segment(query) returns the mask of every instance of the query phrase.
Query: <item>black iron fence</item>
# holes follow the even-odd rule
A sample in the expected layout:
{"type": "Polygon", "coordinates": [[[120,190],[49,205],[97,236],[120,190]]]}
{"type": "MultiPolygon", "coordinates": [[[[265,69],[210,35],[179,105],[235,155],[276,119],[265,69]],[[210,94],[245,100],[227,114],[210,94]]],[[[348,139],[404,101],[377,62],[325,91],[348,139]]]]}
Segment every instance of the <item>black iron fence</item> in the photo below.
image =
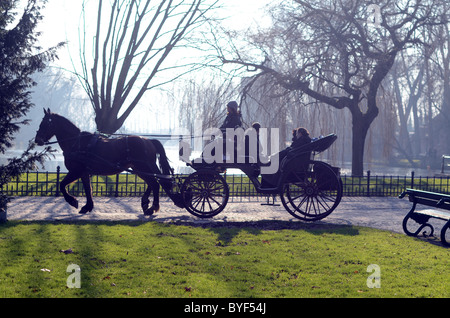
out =
{"type": "MultiPolygon", "coordinates": [[[[413,188],[428,191],[444,193],[450,193],[450,176],[439,176],[431,177],[415,176],[414,171],[408,176],[372,176],[369,170],[365,176],[351,176],[341,175],[344,196],[398,196],[407,188],[413,188]]],[[[59,183],[65,175],[58,167],[57,172],[29,172],[3,186],[0,190],[8,196],[60,196],[59,183]]],[[[110,176],[95,176],[91,177],[93,196],[142,196],[146,188],[145,182],[135,175],[126,173],[110,176]]],[[[250,198],[255,199],[267,198],[257,192],[246,175],[225,175],[230,191],[230,196],[235,199],[245,200],[250,198]]],[[[84,189],[82,184],[80,180],[69,186],[69,192],[77,196],[84,196],[84,189]]],[[[178,176],[181,183],[184,176],[178,176]]],[[[160,194],[164,196],[164,192],[160,194]]]]}
{"type": "Polygon", "coordinates": [[[409,176],[382,176],[378,175],[372,176],[369,170],[365,176],[341,176],[343,183],[343,196],[398,196],[407,188],[412,188],[425,191],[444,193],[450,193],[450,176],[416,176],[413,171],[409,176]]]}

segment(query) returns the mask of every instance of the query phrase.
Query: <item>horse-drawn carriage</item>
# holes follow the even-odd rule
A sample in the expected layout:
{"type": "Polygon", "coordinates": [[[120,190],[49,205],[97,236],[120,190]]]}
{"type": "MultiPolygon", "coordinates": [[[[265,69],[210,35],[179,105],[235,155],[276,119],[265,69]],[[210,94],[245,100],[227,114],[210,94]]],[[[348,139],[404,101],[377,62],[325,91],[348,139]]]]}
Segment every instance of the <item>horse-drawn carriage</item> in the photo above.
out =
{"type": "Polygon", "coordinates": [[[198,217],[205,218],[213,217],[222,211],[227,204],[229,197],[229,187],[222,173],[226,169],[239,169],[247,175],[257,192],[267,195],[279,195],[284,208],[293,216],[304,221],[315,221],[325,218],[339,205],[342,195],[342,183],[339,173],[339,169],[320,161],[310,159],[315,155],[329,148],[336,139],[336,135],[332,134],[315,140],[310,143],[289,152],[285,158],[280,162],[276,180],[274,185],[268,187],[261,184],[259,171],[260,165],[253,163],[230,163],[224,162],[218,163],[194,162],[189,165],[196,170],[185,179],[180,188],[185,208],[192,214],[198,217]]]}
{"type": "Polygon", "coordinates": [[[160,185],[178,207],[185,209],[197,217],[206,218],[212,217],[223,211],[228,202],[230,189],[222,173],[227,169],[239,169],[245,173],[253,184],[257,192],[270,196],[279,195],[286,210],[296,218],[306,221],[314,221],[322,219],[329,215],[339,204],[342,196],[342,184],[338,169],[323,162],[311,159],[315,155],[329,148],[337,138],[334,134],[323,137],[290,151],[280,162],[276,180],[272,186],[262,186],[260,179],[260,165],[255,163],[223,162],[208,163],[203,161],[188,163],[196,171],[184,178],[176,177],[172,172],[163,147],[159,141],[135,136],[128,136],[111,139],[99,138],[97,135],[81,131],[67,119],[44,109],[45,114],[35,138],[37,145],[49,144],[49,140],[55,135],[63,152],[68,173],[59,185],[66,202],[78,209],[78,200],[68,193],[65,186],[81,177],[86,194],[86,205],[81,208],[80,213],[87,213],[93,209],[93,200],[91,191],[90,175],[109,175],[127,171],[135,173],[145,181],[148,186],[140,202],[145,215],[150,215],[159,210],[159,195],[160,185]],[[153,191],[153,201],[150,207],[149,195],[153,191]],[[158,158],[161,171],[156,164],[158,158]]]}

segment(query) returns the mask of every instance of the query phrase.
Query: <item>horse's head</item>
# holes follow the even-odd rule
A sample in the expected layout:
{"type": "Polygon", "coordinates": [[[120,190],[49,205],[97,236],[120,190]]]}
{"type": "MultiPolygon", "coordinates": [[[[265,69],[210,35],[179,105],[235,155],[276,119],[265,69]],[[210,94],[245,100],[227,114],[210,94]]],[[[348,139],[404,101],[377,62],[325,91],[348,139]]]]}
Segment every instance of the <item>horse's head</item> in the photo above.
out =
{"type": "Polygon", "coordinates": [[[52,114],[50,110],[51,109],[45,110],[44,108],[44,117],[41,122],[38,130],[36,134],[35,141],[39,146],[42,146],[52,138],[55,134],[53,125],[52,120],[52,114]]]}

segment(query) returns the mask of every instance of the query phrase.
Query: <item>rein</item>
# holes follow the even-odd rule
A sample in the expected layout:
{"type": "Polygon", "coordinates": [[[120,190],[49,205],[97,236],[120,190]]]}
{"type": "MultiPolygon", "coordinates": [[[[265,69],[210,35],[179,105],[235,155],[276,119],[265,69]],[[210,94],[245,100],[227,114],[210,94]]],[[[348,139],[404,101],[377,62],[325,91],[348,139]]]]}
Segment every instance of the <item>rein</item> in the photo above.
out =
{"type": "Polygon", "coordinates": [[[58,142],[59,141],[54,141],[52,142],[45,142],[44,145],[48,145],[57,144],[58,142]]]}
{"type": "Polygon", "coordinates": [[[188,139],[204,138],[206,136],[194,136],[190,135],[174,134],[120,134],[122,133],[105,134],[100,132],[99,134],[104,137],[108,138],[112,136],[117,136],[121,137],[126,136],[134,136],[152,138],[156,139],[169,140],[180,140],[180,141],[185,138],[188,139]]]}
{"type": "MultiPolygon", "coordinates": [[[[79,135],[75,137],[73,137],[65,138],[59,141],[65,142],[64,141],[76,139],[80,137],[79,135]]],[[[57,140],[52,142],[49,141],[44,143],[44,145],[48,145],[57,144],[60,142],[57,140]]]]}

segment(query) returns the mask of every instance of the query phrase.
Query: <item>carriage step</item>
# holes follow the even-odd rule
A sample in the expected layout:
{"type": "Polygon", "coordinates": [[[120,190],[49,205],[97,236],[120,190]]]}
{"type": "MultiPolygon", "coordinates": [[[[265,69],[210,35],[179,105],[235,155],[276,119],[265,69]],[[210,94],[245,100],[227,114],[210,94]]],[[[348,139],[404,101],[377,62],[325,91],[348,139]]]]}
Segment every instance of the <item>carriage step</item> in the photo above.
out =
{"type": "Polygon", "coordinates": [[[261,203],[262,206],[266,206],[264,205],[271,206],[280,206],[280,204],[278,204],[274,203],[276,202],[276,196],[274,195],[272,196],[267,196],[267,200],[266,203],[261,203]],[[270,202],[270,197],[272,198],[272,202],[270,202]]]}

